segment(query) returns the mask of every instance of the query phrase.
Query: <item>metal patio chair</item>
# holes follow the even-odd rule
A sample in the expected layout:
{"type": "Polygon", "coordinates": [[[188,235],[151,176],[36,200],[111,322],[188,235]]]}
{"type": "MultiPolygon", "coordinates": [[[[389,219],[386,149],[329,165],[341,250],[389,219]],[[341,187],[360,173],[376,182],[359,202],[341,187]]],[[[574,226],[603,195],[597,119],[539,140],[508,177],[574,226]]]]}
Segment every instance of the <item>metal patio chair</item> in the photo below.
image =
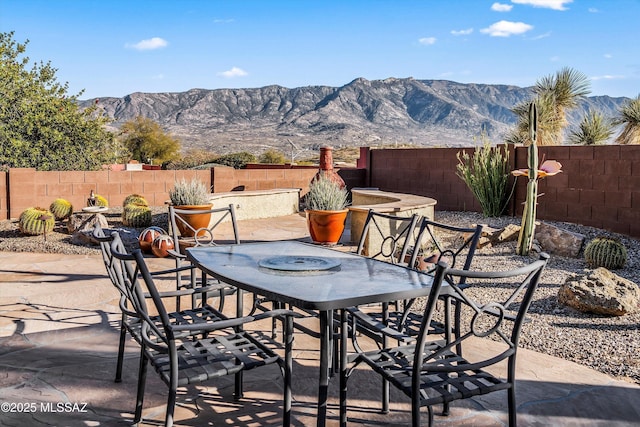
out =
{"type": "MultiPolygon", "coordinates": [[[[184,250],[190,247],[205,246],[215,246],[219,244],[240,244],[240,241],[235,210],[233,203],[223,207],[206,209],[182,209],[169,205],[169,217],[170,231],[174,244],[174,249],[169,251],[169,255],[175,259],[177,269],[191,264],[187,260],[184,250]],[[196,229],[189,222],[190,215],[209,215],[211,219],[206,227],[196,229]],[[232,240],[219,238],[220,229],[224,224],[231,226],[232,240]]],[[[216,292],[220,297],[218,310],[222,311],[224,307],[225,296],[235,293],[236,289],[232,286],[221,282],[217,280],[207,279],[206,274],[200,270],[200,278],[194,269],[189,277],[190,281],[186,283],[177,275],[177,287],[202,285],[217,286],[216,292]]]]}
{"type": "MultiPolygon", "coordinates": [[[[365,230],[376,230],[383,237],[376,240],[388,247],[372,254],[374,256],[385,256],[391,262],[404,264],[433,275],[438,261],[445,261],[455,269],[463,260],[461,268],[466,271],[470,268],[478,241],[482,232],[482,226],[470,227],[458,227],[436,222],[426,218],[421,219],[417,228],[415,223],[408,224],[404,227],[392,224],[409,220],[391,216],[370,212],[365,225],[365,230]],[[376,223],[376,218],[381,218],[393,225],[382,228],[376,223]],[[394,252],[398,256],[389,256],[392,243],[396,248],[394,252]],[[366,225],[371,220],[375,228],[366,225]],[[404,231],[399,234],[396,230],[404,231]]],[[[414,341],[423,319],[422,314],[411,310],[415,302],[416,299],[393,303],[394,310],[387,304],[382,304],[382,310],[373,311],[369,309],[365,311],[359,307],[353,307],[348,310],[352,330],[358,332],[352,335],[352,344],[358,351],[362,351],[358,339],[358,333],[371,338],[382,348],[387,347],[390,339],[400,344],[408,344],[414,341]]],[[[450,342],[452,335],[457,336],[459,328],[459,312],[454,303],[453,320],[451,316],[452,299],[445,295],[441,298],[444,303],[444,319],[436,321],[432,319],[430,326],[432,335],[441,334],[450,342]]],[[[389,385],[383,380],[382,400],[384,413],[389,411],[389,385]]],[[[357,251],[361,252],[366,236],[364,232],[357,251]]]]}
{"type": "Polygon", "coordinates": [[[348,369],[344,365],[341,370],[341,396],[340,403],[341,421],[346,424],[347,418],[347,381],[357,365],[364,364],[410,398],[412,403],[412,426],[420,427],[421,407],[428,407],[429,425],[433,422],[432,405],[443,404],[445,415],[450,402],[507,389],[509,420],[510,427],[516,427],[515,373],[518,344],[521,328],[549,256],[541,253],[540,260],[515,270],[498,272],[478,272],[448,268],[445,262],[439,262],[434,271],[434,282],[429,294],[416,340],[411,344],[365,352],[358,352],[350,357],[355,364],[348,369]],[[463,310],[464,324],[452,342],[445,339],[431,340],[429,330],[441,292],[450,295],[463,310]],[[461,344],[470,339],[484,339],[486,353],[469,361],[457,352],[461,344]],[[494,291],[489,299],[478,300],[471,296],[473,287],[490,285],[494,291]],[[500,378],[489,373],[484,369],[507,360],[507,378],[500,378]],[[474,283],[472,287],[467,287],[464,283],[474,283]]]}
{"type": "MultiPolygon", "coordinates": [[[[115,382],[121,382],[127,332],[138,344],[142,344],[141,333],[141,318],[134,309],[129,291],[118,278],[119,265],[112,253],[112,245],[116,245],[124,253],[124,246],[117,232],[112,232],[107,235],[98,224],[94,229],[93,236],[100,244],[102,257],[109,277],[120,296],[119,305],[121,311],[119,345],[115,378],[115,382]]],[[[227,319],[224,315],[206,302],[200,307],[195,307],[170,313],[171,321],[176,324],[195,324],[227,319]]],[[[214,289],[197,287],[160,293],[160,298],[178,298],[206,294],[214,289]]],[[[168,269],[149,273],[155,276],[171,275],[176,274],[175,269],[168,269]]],[[[151,316],[152,321],[159,322],[159,317],[151,316]]],[[[188,270],[188,267],[179,269],[181,271],[188,270]]],[[[146,298],[150,296],[145,293],[146,298]]]]}
{"type": "Polygon", "coordinates": [[[169,387],[165,420],[165,427],[173,426],[173,417],[178,387],[194,384],[228,375],[235,375],[235,396],[238,400],[242,396],[242,372],[272,364],[278,364],[284,378],[283,409],[283,425],[288,426],[291,420],[292,318],[293,312],[286,310],[275,310],[252,316],[211,320],[199,323],[176,323],[164,305],[162,295],[158,290],[141,252],[136,249],[129,255],[115,238],[111,247],[112,256],[118,261],[114,263],[114,273],[119,286],[125,290],[136,314],[140,321],[141,352],[134,424],[141,420],[148,363],[152,365],[162,380],[169,387]],[[283,319],[285,340],[284,358],[279,357],[273,349],[277,344],[262,336],[242,330],[244,326],[256,321],[277,317],[283,319]],[[143,292],[140,281],[145,282],[149,295],[148,299],[143,292]],[[153,316],[148,312],[147,301],[151,304],[157,315],[153,316]]]}

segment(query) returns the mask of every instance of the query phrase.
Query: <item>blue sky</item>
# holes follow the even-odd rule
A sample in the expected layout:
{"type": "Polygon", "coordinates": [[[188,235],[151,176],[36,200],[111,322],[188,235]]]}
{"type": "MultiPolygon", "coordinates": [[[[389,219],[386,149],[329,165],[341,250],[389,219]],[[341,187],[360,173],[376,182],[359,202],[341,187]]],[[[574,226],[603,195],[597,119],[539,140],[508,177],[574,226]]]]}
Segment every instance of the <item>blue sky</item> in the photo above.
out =
{"type": "Polygon", "coordinates": [[[309,1],[177,0],[173,1],[67,0],[0,0],[0,32],[15,31],[14,39],[19,42],[30,39],[26,54],[33,60],[49,61],[56,68],[58,81],[69,83],[69,94],[76,94],[84,89],[81,99],[111,96],[119,97],[135,92],[180,92],[195,88],[251,88],[275,84],[291,88],[316,85],[342,86],[359,77],[374,79],[413,77],[417,79],[441,79],[467,83],[510,84],[525,87],[565,67],[574,68],[591,78],[592,95],[636,97],[640,92],[640,0],[421,0],[325,0],[309,1]]]}

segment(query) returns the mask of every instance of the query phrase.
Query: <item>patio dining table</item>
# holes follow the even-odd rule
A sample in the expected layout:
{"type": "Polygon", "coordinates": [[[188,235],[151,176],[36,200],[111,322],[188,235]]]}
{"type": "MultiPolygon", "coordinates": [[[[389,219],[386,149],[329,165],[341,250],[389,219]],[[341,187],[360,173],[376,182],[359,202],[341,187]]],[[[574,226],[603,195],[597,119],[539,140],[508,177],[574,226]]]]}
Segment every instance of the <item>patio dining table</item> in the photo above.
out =
{"type": "MultiPolygon", "coordinates": [[[[359,305],[408,299],[427,295],[431,287],[433,277],[415,270],[323,246],[307,244],[295,241],[270,242],[190,248],[186,250],[187,258],[208,274],[239,289],[257,294],[270,300],[317,312],[320,320],[320,366],[317,411],[317,426],[325,426],[329,383],[331,372],[334,312],[339,311],[344,334],[346,319],[343,309],[359,305]]],[[[342,339],[340,355],[342,369],[346,364],[346,342],[342,339]]],[[[341,424],[345,424],[347,420],[341,420],[341,424]]]]}

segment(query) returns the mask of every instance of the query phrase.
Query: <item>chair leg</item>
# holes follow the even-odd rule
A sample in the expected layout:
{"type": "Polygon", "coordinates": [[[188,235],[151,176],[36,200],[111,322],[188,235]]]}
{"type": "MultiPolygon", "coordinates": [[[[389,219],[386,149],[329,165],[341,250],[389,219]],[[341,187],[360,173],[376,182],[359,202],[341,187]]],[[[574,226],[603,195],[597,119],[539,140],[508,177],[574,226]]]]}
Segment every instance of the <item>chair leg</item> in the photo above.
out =
{"type": "Polygon", "coordinates": [[[148,360],[145,354],[145,347],[141,346],[140,360],[138,378],[137,391],[135,412],[134,419],[134,425],[141,421],[142,415],[142,411],[145,389],[148,360]]]}
{"type": "Polygon", "coordinates": [[[507,390],[508,398],[508,411],[509,427],[516,427],[517,425],[516,403],[515,390],[515,384],[511,384],[513,385],[507,390]]]}
{"type": "Polygon", "coordinates": [[[126,329],[124,326],[125,319],[123,314],[121,321],[121,327],[120,332],[118,353],[117,360],[116,372],[114,381],[119,384],[122,380],[122,375],[124,354],[126,337],[126,329]]]}
{"type": "Polygon", "coordinates": [[[283,427],[289,427],[291,423],[292,397],[292,391],[291,386],[293,365],[292,358],[293,332],[293,320],[291,316],[286,316],[284,320],[285,350],[284,373],[284,389],[283,412],[283,427]]]}
{"type": "MultiPolygon", "coordinates": [[[[178,379],[178,363],[175,357],[170,360],[171,367],[170,374],[169,388],[165,420],[165,427],[173,427],[173,422],[176,399],[178,379]]],[[[175,347],[173,350],[175,351],[175,347]]]]}

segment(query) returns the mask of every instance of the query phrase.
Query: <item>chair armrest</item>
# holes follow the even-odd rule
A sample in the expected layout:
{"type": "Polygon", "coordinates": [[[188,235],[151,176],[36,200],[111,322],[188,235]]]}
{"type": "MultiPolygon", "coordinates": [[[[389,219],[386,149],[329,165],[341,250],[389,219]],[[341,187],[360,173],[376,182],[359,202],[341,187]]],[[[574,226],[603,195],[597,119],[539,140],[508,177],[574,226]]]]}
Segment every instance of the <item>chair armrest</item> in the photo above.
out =
{"type": "Polygon", "coordinates": [[[173,249],[166,250],[170,257],[171,257],[175,259],[185,260],[186,259],[186,255],[184,255],[178,252],[173,249]]]}
{"type": "Polygon", "coordinates": [[[155,276],[174,273],[191,270],[194,270],[196,267],[193,265],[187,265],[189,266],[184,266],[176,268],[161,270],[150,272],[151,276],[155,276]]]}

